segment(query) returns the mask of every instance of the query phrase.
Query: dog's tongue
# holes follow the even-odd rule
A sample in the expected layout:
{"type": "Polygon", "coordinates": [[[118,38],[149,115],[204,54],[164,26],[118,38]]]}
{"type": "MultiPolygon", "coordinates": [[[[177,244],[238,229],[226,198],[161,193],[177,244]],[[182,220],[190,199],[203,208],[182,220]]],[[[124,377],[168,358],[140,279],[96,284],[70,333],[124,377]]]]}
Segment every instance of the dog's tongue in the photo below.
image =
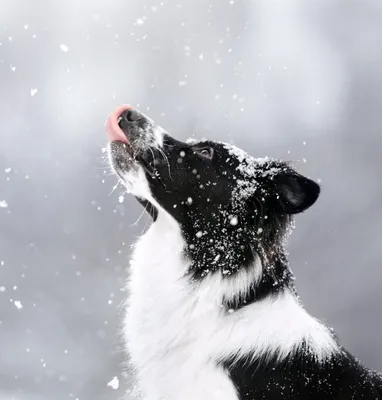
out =
{"type": "Polygon", "coordinates": [[[105,125],[107,136],[109,141],[120,141],[124,142],[128,144],[128,140],[126,136],[121,129],[118,124],[118,120],[122,113],[132,108],[130,105],[121,105],[114,110],[109,116],[107,120],[105,125]]]}

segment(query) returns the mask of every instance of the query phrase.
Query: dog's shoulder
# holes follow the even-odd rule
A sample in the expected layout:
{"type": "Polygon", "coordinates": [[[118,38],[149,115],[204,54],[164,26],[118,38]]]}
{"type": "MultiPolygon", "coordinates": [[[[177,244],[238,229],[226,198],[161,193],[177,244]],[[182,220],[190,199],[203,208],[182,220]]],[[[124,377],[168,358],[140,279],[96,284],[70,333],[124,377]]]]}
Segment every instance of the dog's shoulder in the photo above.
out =
{"type": "Polygon", "coordinates": [[[382,375],[364,368],[351,354],[343,349],[324,362],[317,362],[313,356],[302,349],[281,362],[274,357],[254,360],[244,359],[225,362],[225,367],[229,370],[231,378],[239,390],[241,399],[250,400],[259,398],[271,400],[285,398],[296,400],[303,400],[307,399],[314,400],[373,400],[382,399],[382,375]]]}

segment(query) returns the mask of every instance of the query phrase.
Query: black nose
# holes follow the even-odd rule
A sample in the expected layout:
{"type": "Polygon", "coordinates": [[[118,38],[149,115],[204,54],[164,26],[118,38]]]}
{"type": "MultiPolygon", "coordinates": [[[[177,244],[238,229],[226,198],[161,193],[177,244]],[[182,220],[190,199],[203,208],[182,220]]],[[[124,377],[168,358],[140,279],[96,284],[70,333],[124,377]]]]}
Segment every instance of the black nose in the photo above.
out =
{"type": "Polygon", "coordinates": [[[129,122],[135,122],[141,119],[142,118],[140,113],[137,111],[133,109],[131,110],[127,110],[122,113],[121,118],[121,119],[126,121],[129,122]]]}

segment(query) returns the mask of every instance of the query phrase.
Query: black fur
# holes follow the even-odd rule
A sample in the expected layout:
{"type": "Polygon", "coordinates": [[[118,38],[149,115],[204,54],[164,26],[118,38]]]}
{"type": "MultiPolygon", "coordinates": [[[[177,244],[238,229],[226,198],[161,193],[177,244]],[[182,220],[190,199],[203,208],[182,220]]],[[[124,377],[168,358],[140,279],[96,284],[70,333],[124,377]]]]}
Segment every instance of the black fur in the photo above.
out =
{"type": "Polygon", "coordinates": [[[239,392],[240,400],[280,399],[301,400],[373,400],[382,398],[382,383],[381,376],[364,368],[352,355],[342,349],[339,353],[323,363],[319,363],[312,354],[307,351],[307,346],[303,344],[297,353],[280,362],[274,357],[269,360],[258,359],[254,360],[244,359],[236,360],[225,360],[223,364],[228,370],[239,392]]]}

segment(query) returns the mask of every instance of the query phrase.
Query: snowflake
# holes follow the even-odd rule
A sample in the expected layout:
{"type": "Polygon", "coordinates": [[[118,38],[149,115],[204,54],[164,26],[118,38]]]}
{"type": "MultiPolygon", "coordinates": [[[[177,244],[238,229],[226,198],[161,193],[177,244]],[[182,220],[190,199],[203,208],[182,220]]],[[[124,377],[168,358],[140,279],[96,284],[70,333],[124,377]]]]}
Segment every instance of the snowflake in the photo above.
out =
{"type": "Polygon", "coordinates": [[[14,305],[15,305],[17,309],[21,309],[23,307],[22,303],[18,300],[16,300],[14,301],[14,305]]]}
{"type": "Polygon", "coordinates": [[[60,47],[61,51],[64,52],[68,52],[69,48],[67,45],[63,44],[61,44],[60,47]]]}
{"type": "Polygon", "coordinates": [[[107,386],[111,387],[112,389],[117,390],[119,387],[119,380],[117,376],[116,376],[109,382],[108,382],[107,386]]]}

